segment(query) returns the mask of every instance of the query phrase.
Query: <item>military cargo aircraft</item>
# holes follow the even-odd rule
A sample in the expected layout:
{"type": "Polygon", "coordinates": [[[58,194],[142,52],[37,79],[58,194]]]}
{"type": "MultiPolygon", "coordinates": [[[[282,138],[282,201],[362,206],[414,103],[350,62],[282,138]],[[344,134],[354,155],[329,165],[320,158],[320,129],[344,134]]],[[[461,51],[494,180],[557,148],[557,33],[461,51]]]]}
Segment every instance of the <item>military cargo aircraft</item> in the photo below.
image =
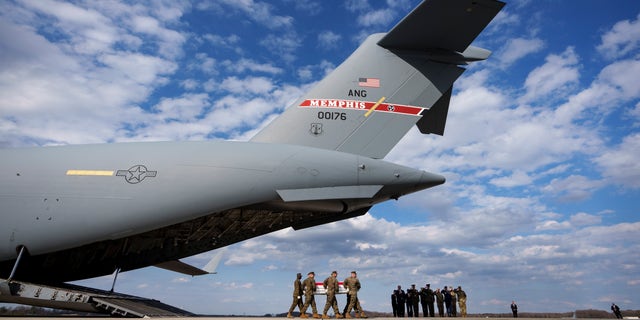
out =
{"type": "MultiPolygon", "coordinates": [[[[289,227],[297,230],[363,215],[376,204],[444,183],[444,176],[382,160],[414,124],[424,134],[443,135],[454,81],[463,73],[465,64],[488,58],[491,51],[469,45],[505,5],[498,0],[425,0],[388,32],[369,36],[350,57],[249,141],[151,142],[1,149],[0,158],[0,301],[87,310],[77,304],[63,304],[59,293],[42,300],[43,290],[27,295],[24,284],[40,284],[50,288],[63,287],[66,282],[151,266],[157,266],[192,275],[209,272],[183,263],[180,259],[289,227]]],[[[67,300],[80,299],[72,295],[67,300]]]]}

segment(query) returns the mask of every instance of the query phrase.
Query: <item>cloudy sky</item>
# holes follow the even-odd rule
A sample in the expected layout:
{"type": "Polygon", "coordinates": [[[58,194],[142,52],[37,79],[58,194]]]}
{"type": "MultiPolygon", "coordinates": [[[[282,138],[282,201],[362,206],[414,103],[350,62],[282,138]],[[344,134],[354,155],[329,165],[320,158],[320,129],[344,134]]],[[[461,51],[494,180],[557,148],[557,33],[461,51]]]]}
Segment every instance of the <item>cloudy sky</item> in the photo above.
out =
{"type": "MultiPolygon", "coordinates": [[[[612,301],[624,308],[640,309],[640,160],[640,2],[636,1],[511,1],[473,44],[493,50],[490,60],[472,64],[455,85],[445,136],[423,136],[413,128],[385,159],[447,176],[447,184],[374,207],[362,217],[301,231],[283,230],[228,247],[216,275],[194,278],[151,267],[119,275],[117,291],[154,298],[202,314],[258,314],[286,312],[290,303],[292,284],[296,272],[315,271],[321,280],[336,269],[340,278],[357,269],[363,286],[360,297],[366,310],[390,311],[389,295],[396,285],[463,286],[469,297],[469,312],[508,312],[511,300],[517,300],[521,311],[570,311],[578,309],[607,309],[612,301]]],[[[248,139],[305,91],[344,60],[369,33],[387,31],[419,3],[415,0],[349,0],[345,1],[275,0],[152,1],[134,4],[115,1],[73,2],[28,0],[0,2],[0,147],[14,147],[134,141],[248,139]]],[[[112,278],[104,277],[77,283],[109,290],[112,278]]],[[[185,260],[202,267],[214,253],[207,253],[185,260]]]]}

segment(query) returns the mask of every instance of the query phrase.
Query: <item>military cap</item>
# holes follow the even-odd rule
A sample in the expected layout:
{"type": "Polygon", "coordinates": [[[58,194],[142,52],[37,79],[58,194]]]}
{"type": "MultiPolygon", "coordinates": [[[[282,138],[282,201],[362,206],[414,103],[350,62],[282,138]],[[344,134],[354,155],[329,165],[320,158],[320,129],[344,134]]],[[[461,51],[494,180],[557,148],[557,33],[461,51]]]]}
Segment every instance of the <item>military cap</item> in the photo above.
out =
{"type": "Polygon", "coordinates": [[[332,271],[332,274],[337,274],[337,271],[333,270],[335,271],[332,271]]]}
{"type": "Polygon", "coordinates": [[[356,271],[351,271],[351,273],[356,274],[357,274],[356,271]]]}
{"type": "Polygon", "coordinates": [[[308,273],[308,275],[312,275],[311,274],[315,276],[315,273],[312,271],[308,273]]]}

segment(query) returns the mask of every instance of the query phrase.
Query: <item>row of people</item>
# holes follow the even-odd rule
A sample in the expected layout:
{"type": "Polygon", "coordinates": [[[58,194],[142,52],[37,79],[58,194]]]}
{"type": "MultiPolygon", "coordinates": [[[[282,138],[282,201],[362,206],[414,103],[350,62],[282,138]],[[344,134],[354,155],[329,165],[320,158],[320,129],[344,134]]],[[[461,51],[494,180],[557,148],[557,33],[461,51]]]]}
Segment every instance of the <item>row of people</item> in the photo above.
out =
{"type": "Polygon", "coordinates": [[[418,291],[413,283],[406,293],[399,284],[393,292],[391,296],[391,301],[394,317],[405,317],[405,306],[407,317],[419,317],[419,305],[421,303],[424,317],[434,317],[434,303],[436,303],[440,317],[444,317],[446,311],[446,316],[451,317],[457,317],[457,312],[456,301],[460,308],[460,315],[465,318],[467,314],[466,307],[467,294],[459,285],[456,289],[446,286],[442,289],[431,290],[429,282],[422,288],[418,291]]]}
{"type": "Polygon", "coordinates": [[[322,316],[323,320],[330,317],[326,314],[332,307],[336,318],[351,318],[351,311],[354,310],[356,317],[366,318],[366,317],[358,299],[357,294],[361,287],[356,271],[351,271],[351,275],[342,282],[343,288],[346,289],[347,299],[344,310],[341,315],[338,305],[336,297],[340,290],[341,283],[337,280],[338,271],[334,271],[321,283],[316,283],[315,278],[315,274],[313,271],[308,273],[307,278],[301,282],[302,275],[299,273],[294,281],[293,300],[287,315],[288,318],[293,318],[293,313],[297,305],[300,311],[300,318],[309,318],[306,312],[309,306],[311,306],[313,318],[320,318],[316,308],[315,296],[318,286],[322,286],[326,294],[326,301],[322,316]],[[304,296],[304,304],[302,298],[304,296]]]}

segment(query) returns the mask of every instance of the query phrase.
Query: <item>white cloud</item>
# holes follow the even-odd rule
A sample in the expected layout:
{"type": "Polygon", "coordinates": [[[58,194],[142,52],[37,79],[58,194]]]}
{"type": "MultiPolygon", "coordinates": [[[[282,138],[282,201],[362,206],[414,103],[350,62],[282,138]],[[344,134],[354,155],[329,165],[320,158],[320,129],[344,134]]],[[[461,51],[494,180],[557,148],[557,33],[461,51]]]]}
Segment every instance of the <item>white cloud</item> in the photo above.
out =
{"type": "Polygon", "coordinates": [[[185,90],[189,90],[189,91],[197,89],[199,85],[198,81],[197,81],[193,79],[187,79],[182,81],[181,80],[180,84],[185,90]]]}
{"type": "Polygon", "coordinates": [[[508,28],[513,28],[521,22],[521,18],[518,14],[511,12],[507,10],[501,10],[497,15],[490,23],[485,31],[488,34],[492,34],[496,32],[501,32],[508,28]]]}
{"type": "Polygon", "coordinates": [[[252,72],[258,72],[270,74],[274,75],[282,73],[282,69],[273,65],[269,63],[259,63],[253,60],[245,58],[240,59],[235,61],[228,60],[224,60],[222,63],[223,65],[228,71],[237,73],[252,72]]]}
{"type": "Polygon", "coordinates": [[[301,44],[302,39],[294,33],[288,32],[289,33],[274,35],[276,34],[270,34],[260,41],[260,45],[267,49],[270,52],[286,62],[290,63],[296,59],[294,53],[301,44]]]}
{"type": "Polygon", "coordinates": [[[232,48],[240,41],[240,37],[234,34],[224,37],[219,35],[213,34],[206,34],[202,36],[204,39],[208,41],[212,44],[217,47],[221,47],[232,48]]]}
{"type": "Polygon", "coordinates": [[[312,16],[317,15],[323,10],[322,3],[324,3],[319,1],[313,0],[285,0],[286,3],[293,5],[295,9],[304,13],[312,16]]]}
{"type": "Polygon", "coordinates": [[[579,79],[578,64],[578,57],[573,48],[569,46],[562,54],[558,55],[553,54],[548,56],[545,60],[545,64],[532,70],[527,77],[524,84],[526,92],[522,99],[524,101],[546,101],[548,96],[554,95],[556,99],[563,96],[569,87],[576,84],[579,79]]]}
{"type": "Polygon", "coordinates": [[[240,79],[236,77],[229,77],[224,79],[220,85],[220,89],[226,90],[233,93],[246,95],[247,94],[267,94],[275,87],[271,80],[264,77],[247,77],[243,79],[240,79]]]}
{"type": "Polygon", "coordinates": [[[597,78],[593,81],[589,87],[570,97],[567,102],[558,107],[554,114],[553,121],[559,124],[566,124],[597,114],[604,116],[614,111],[621,106],[623,102],[640,97],[640,84],[634,80],[640,69],[640,61],[630,60],[622,60],[611,64],[603,68],[597,78]]]}
{"type": "Polygon", "coordinates": [[[351,12],[355,12],[365,10],[369,8],[370,6],[368,2],[368,0],[348,0],[346,1],[345,2],[345,6],[347,10],[351,12]]]}
{"type": "Polygon", "coordinates": [[[157,52],[164,57],[175,57],[182,54],[181,45],[186,41],[186,37],[177,31],[164,28],[156,18],[148,16],[136,15],[131,18],[130,21],[134,32],[140,33],[156,37],[159,39],[157,52]]]}
{"type": "Polygon", "coordinates": [[[172,282],[177,283],[187,283],[191,282],[191,280],[190,278],[182,277],[177,277],[179,278],[174,278],[172,281],[172,282]]]}
{"type": "Polygon", "coordinates": [[[118,28],[113,25],[108,17],[97,11],[91,8],[84,8],[74,4],[49,0],[42,1],[26,1],[22,3],[30,9],[35,10],[45,15],[45,17],[54,19],[57,28],[70,37],[71,49],[76,52],[86,54],[97,53],[109,49],[118,39],[118,28]]]}
{"type": "Polygon", "coordinates": [[[303,81],[307,81],[311,79],[312,79],[313,75],[313,70],[312,72],[311,66],[305,66],[300,68],[299,68],[297,72],[298,78],[299,78],[303,81]]]}
{"type": "Polygon", "coordinates": [[[587,177],[579,175],[571,175],[566,178],[558,178],[554,179],[546,186],[542,188],[543,191],[554,197],[558,198],[563,201],[578,201],[588,199],[594,191],[602,187],[603,183],[602,181],[592,180],[587,177]]]}
{"type": "Polygon", "coordinates": [[[213,75],[218,73],[217,64],[216,59],[210,57],[204,53],[199,53],[195,55],[196,62],[190,65],[189,64],[189,69],[196,70],[200,71],[208,75],[213,75]]]}
{"type": "Polygon", "coordinates": [[[219,2],[244,13],[247,17],[269,28],[284,28],[291,27],[293,22],[293,18],[289,16],[285,16],[277,15],[272,13],[272,7],[269,3],[251,0],[220,0],[219,2]]]}
{"type": "MultiPolygon", "coordinates": [[[[144,111],[135,105],[146,100],[154,88],[167,83],[167,76],[177,71],[177,65],[174,59],[180,51],[184,38],[178,31],[165,29],[156,19],[148,20],[143,33],[127,28],[121,21],[130,21],[137,17],[150,17],[151,11],[144,11],[145,7],[129,6],[117,3],[93,3],[75,4],[46,1],[24,2],[23,12],[32,11],[38,15],[4,16],[1,36],[4,54],[0,76],[0,94],[3,98],[0,104],[0,115],[3,119],[3,139],[13,140],[12,144],[41,144],[82,143],[112,141],[123,125],[145,121],[144,111]],[[143,44],[157,48],[160,57],[139,51],[143,44]],[[50,115],[46,117],[34,117],[33,113],[50,115]],[[28,25],[41,25],[40,29],[32,28],[28,25]],[[97,11],[92,5],[97,6],[101,11],[97,11]]],[[[177,3],[172,15],[179,16],[184,8],[177,3]]]]}
{"type": "Polygon", "coordinates": [[[549,230],[556,230],[569,229],[571,226],[569,222],[567,221],[560,222],[553,220],[547,220],[549,221],[544,221],[538,225],[536,226],[536,230],[542,230],[540,231],[549,230]]]}
{"type": "Polygon", "coordinates": [[[153,109],[158,111],[158,117],[165,121],[169,120],[178,121],[189,121],[195,119],[202,112],[203,108],[209,105],[208,96],[205,94],[187,94],[177,98],[163,98],[153,109]]]}
{"type": "Polygon", "coordinates": [[[122,73],[122,76],[135,82],[144,85],[152,85],[155,81],[162,80],[160,76],[173,73],[177,69],[177,65],[173,62],[165,60],[161,58],[152,56],[135,53],[130,53],[118,52],[120,53],[100,56],[99,60],[107,66],[113,71],[122,73]]]}
{"type": "Polygon", "coordinates": [[[381,9],[367,12],[361,15],[356,19],[359,25],[364,27],[379,26],[384,26],[388,25],[391,21],[395,20],[396,12],[393,10],[388,8],[386,9],[381,9]]]}
{"type": "Polygon", "coordinates": [[[534,181],[525,172],[519,171],[515,171],[511,176],[507,177],[503,177],[491,179],[490,183],[500,187],[510,187],[528,185],[534,181]]]}
{"type": "Polygon", "coordinates": [[[496,59],[500,62],[502,68],[506,68],[510,66],[520,59],[528,55],[539,51],[543,49],[544,45],[544,41],[540,39],[536,38],[530,39],[518,38],[514,38],[516,39],[511,39],[506,43],[505,47],[501,49],[501,51],[496,59]]]}
{"type": "Polygon", "coordinates": [[[338,46],[338,42],[341,40],[341,36],[331,31],[323,31],[318,34],[318,42],[320,47],[326,49],[336,48],[338,46]]]}
{"type": "Polygon", "coordinates": [[[638,15],[635,20],[625,20],[617,22],[610,30],[601,36],[601,43],[597,46],[597,50],[604,56],[609,59],[613,59],[623,57],[632,52],[637,52],[637,50],[640,45],[640,15],[638,15]]]}
{"type": "Polygon", "coordinates": [[[616,89],[617,93],[617,98],[626,100],[640,97],[640,83],[635,79],[637,79],[634,75],[640,74],[640,60],[624,60],[620,61],[617,61],[605,67],[598,76],[598,81],[604,84],[606,84],[616,89]]]}
{"type": "Polygon", "coordinates": [[[593,160],[599,165],[609,183],[623,186],[631,188],[640,188],[640,161],[638,161],[638,152],[640,149],[640,133],[635,133],[624,138],[620,145],[618,145],[604,152],[593,160]]]}
{"type": "Polygon", "coordinates": [[[574,226],[580,226],[578,227],[593,225],[597,225],[601,223],[603,218],[599,217],[601,216],[588,214],[589,213],[580,212],[570,217],[571,224],[574,226]]]}

